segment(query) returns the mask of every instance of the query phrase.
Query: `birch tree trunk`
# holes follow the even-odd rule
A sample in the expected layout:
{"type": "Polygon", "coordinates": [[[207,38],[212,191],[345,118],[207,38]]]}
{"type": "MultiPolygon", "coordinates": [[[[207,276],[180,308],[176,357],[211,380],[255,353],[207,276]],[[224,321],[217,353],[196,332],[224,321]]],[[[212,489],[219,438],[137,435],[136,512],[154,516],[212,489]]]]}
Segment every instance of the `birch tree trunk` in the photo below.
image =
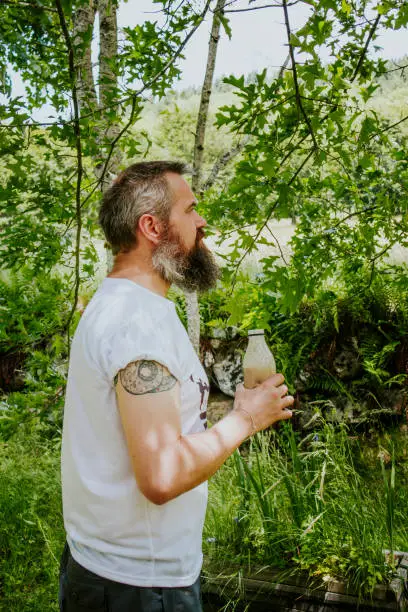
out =
{"type": "MultiPolygon", "coordinates": [[[[117,0],[98,0],[99,22],[100,51],[99,58],[99,103],[102,123],[104,132],[102,137],[105,144],[113,142],[118,135],[120,130],[119,122],[107,117],[108,113],[104,109],[110,106],[116,101],[118,93],[118,78],[115,69],[118,47],[117,15],[118,5],[117,0]]],[[[104,192],[108,187],[110,183],[109,177],[115,176],[118,172],[122,156],[119,148],[116,147],[111,158],[104,178],[101,185],[101,191],[104,192]]]]}
{"type": "Polygon", "coordinates": [[[93,77],[91,53],[91,43],[84,45],[84,38],[91,40],[94,27],[95,18],[97,7],[94,1],[90,0],[88,5],[79,7],[74,15],[74,25],[73,40],[75,51],[77,74],[77,85],[80,113],[84,112],[88,113],[97,108],[98,104],[95,85],[93,77]]]}
{"type": "MultiPolygon", "coordinates": [[[[120,130],[119,122],[107,117],[107,110],[115,101],[117,94],[117,74],[115,70],[115,62],[118,50],[117,14],[118,6],[117,0],[89,0],[88,4],[79,7],[74,16],[74,43],[76,51],[76,60],[79,102],[81,114],[90,116],[95,115],[93,119],[95,134],[95,152],[93,156],[95,177],[100,180],[105,160],[100,156],[105,154],[108,146],[114,141],[120,130]],[[92,64],[91,50],[92,36],[95,25],[95,17],[97,10],[99,15],[99,33],[100,51],[98,61],[99,75],[98,84],[95,80],[92,64]]],[[[116,147],[100,185],[102,194],[109,185],[111,177],[118,173],[121,160],[120,150],[116,147]]],[[[106,251],[107,269],[110,270],[113,264],[113,258],[111,250],[107,247],[106,251]]]]}
{"type": "MultiPolygon", "coordinates": [[[[212,23],[205,75],[202,89],[195,136],[192,184],[192,191],[199,194],[201,190],[201,180],[206,126],[207,126],[209,104],[212,91],[213,80],[217,50],[220,33],[220,28],[221,22],[219,17],[223,10],[226,0],[217,0],[212,23]]],[[[190,293],[185,292],[186,304],[186,310],[189,336],[195,350],[199,354],[200,338],[200,318],[198,297],[196,292],[190,293]]]]}
{"type": "Polygon", "coordinates": [[[218,0],[214,12],[208,52],[206,70],[202,89],[195,136],[193,165],[192,188],[193,192],[199,193],[201,188],[201,181],[205,136],[208,117],[208,111],[212,89],[215,65],[218,43],[220,35],[220,24],[221,26],[220,15],[222,14],[226,0],[218,0]]]}
{"type": "Polygon", "coordinates": [[[186,310],[188,333],[191,342],[197,354],[199,355],[200,343],[200,320],[199,305],[198,301],[197,292],[189,292],[185,291],[186,310]]]}
{"type": "MultiPolygon", "coordinates": [[[[99,103],[101,111],[101,119],[104,125],[104,131],[103,140],[106,142],[111,142],[116,138],[120,129],[118,121],[110,121],[103,110],[113,99],[117,90],[118,79],[117,74],[113,69],[118,50],[117,13],[118,4],[116,0],[98,0],[99,18],[100,51],[99,58],[99,103]]],[[[110,160],[109,165],[100,186],[102,193],[109,187],[110,179],[118,173],[122,157],[120,150],[116,147],[110,160]]],[[[105,250],[106,254],[106,261],[107,273],[112,269],[114,260],[112,251],[108,246],[105,250]]],[[[97,166],[96,171],[97,175],[101,167],[97,166]]]]}

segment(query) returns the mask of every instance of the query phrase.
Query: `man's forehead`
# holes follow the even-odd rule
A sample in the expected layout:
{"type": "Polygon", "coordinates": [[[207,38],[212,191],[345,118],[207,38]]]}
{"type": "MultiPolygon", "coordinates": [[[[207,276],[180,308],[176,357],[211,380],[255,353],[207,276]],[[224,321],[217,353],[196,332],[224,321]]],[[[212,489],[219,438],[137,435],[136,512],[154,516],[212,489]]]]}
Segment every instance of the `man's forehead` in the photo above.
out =
{"type": "Polygon", "coordinates": [[[166,178],[173,195],[175,205],[179,204],[196,202],[196,200],[190,186],[183,176],[170,172],[166,172],[166,178]]]}

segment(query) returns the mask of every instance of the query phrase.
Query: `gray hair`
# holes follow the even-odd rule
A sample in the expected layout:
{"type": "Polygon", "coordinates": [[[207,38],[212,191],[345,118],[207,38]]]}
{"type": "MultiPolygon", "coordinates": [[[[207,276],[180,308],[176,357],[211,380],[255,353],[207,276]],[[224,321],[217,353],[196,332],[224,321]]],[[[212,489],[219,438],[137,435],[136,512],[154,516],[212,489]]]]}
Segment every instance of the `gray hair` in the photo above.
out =
{"type": "Polygon", "coordinates": [[[170,215],[172,203],[172,194],[165,176],[168,171],[181,175],[189,171],[184,163],[173,161],[153,161],[136,163],[128,167],[117,177],[112,185],[104,194],[99,213],[99,222],[114,255],[121,251],[128,251],[131,247],[136,245],[136,235],[135,231],[140,218],[144,214],[153,214],[163,221],[167,221],[170,215]]]}

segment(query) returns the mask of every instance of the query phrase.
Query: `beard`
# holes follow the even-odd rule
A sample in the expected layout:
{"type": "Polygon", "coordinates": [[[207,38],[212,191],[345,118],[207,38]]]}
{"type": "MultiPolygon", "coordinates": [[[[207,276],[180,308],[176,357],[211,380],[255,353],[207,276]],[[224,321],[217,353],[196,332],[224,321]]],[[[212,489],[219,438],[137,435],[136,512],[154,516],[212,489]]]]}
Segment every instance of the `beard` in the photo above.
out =
{"type": "Polygon", "coordinates": [[[152,263],[154,268],[166,282],[177,284],[180,289],[191,292],[197,291],[201,293],[215,287],[217,281],[221,276],[219,267],[216,262],[213,254],[201,240],[204,236],[204,232],[199,228],[195,243],[191,249],[187,249],[180,237],[174,230],[168,228],[160,243],[156,248],[152,257],[152,263]]]}

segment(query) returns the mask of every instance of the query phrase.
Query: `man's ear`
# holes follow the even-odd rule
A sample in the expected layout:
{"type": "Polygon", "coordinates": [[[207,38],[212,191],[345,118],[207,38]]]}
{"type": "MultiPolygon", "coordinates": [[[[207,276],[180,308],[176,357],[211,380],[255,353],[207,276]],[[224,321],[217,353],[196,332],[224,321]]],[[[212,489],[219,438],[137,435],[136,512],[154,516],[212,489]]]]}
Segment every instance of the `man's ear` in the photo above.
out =
{"type": "Polygon", "coordinates": [[[144,237],[155,245],[159,243],[162,233],[163,229],[162,224],[156,216],[151,214],[145,214],[140,217],[138,224],[138,229],[144,237]]]}

